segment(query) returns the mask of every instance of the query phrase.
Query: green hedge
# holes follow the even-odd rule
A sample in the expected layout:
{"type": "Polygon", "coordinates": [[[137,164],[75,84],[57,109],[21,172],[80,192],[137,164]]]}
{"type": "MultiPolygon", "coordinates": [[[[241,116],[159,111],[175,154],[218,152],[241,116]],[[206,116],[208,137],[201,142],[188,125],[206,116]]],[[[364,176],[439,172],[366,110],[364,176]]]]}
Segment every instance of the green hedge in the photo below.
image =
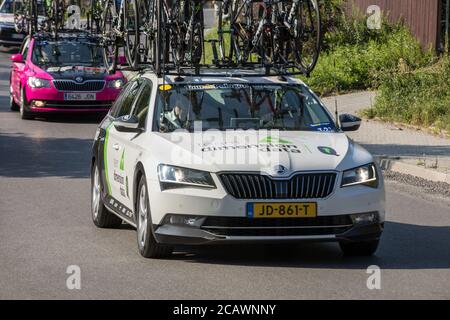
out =
{"type": "Polygon", "coordinates": [[[378,95],[372,108],[365,111],[365,115],[369,117],[378,117],[385,120],[403,122],[409,124],[427,127],[433,127],[437,130],[444,130],[450,133],[450,57],[444,57],[434,66],[410,72],[404,72],[398,71],[391,74],[385,74],[378,89],[378,95]]]}
{"type": "Polygon", "coordinates": [[[378,87],[383,74],[394,72],[398,66],[400,62],[410,69],[414,69],[428,65],[434,61],[434,57],[431,51],[424,53],[418,42],[411,34],[407,28],[401,25],[386,27],[380,31],[363,31],[362,22],[355,21],[352,28],[345,28],[340,33],[328,37],[336,37],[328,40],[328,44],[334,43],[333,47],[322,52],[317,65],[310,78],[302,78],[317,92],[324,95],[333,93],[369,89],[378,87]]]}

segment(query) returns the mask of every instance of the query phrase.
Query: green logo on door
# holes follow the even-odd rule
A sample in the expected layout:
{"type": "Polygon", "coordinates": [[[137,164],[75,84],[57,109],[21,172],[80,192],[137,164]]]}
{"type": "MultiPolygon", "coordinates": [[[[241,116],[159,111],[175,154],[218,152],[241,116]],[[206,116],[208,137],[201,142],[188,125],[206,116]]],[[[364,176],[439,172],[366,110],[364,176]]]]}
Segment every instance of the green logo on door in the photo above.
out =
{"type": "Polygon", "coordinates": [[[122,170],[123,172],[124,168],[124,161],[125,149],[124,149],[121,156],[120,165],[120,170],[122,170]]]}

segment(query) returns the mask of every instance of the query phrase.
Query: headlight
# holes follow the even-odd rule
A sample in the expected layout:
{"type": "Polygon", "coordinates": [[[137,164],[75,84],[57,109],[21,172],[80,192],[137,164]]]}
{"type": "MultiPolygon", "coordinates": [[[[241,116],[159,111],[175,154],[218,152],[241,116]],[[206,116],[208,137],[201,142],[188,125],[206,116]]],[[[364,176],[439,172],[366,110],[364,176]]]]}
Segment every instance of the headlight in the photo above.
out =
{"type": "Polygon", "coordinates": [[[355,185],[366,185],[370,187],[377,188],[378,186],[378,181],[377,176],[376,169],[374,164],[370,164],[356,168],[350,170],[344,171],[341,186],[343,187],[347,187],[355,185]]]}
{"type": "Polygon", "coordinates": [[[162,189],[164,190],[166,189],[183,187],[191,186],[195,187],[212,188],[216,188],[215,184],[210,173],[208,172],[178,167],[160,164],[158,167],[158,174],[162,189]]]}
{"type": "Polygon", "coordinates": [[[120,89],[124,86],[125,82],[124,79],[117,79],[109,81],[108,86],[109,88],[120,89]]]}
{"type": "Polygon", "coordinates": [[[29,79],[28,77],[28,85],[32,88],[50,88],[50,81],[48,80],[38,78],[34,77],[30,77],[29,79]]]}

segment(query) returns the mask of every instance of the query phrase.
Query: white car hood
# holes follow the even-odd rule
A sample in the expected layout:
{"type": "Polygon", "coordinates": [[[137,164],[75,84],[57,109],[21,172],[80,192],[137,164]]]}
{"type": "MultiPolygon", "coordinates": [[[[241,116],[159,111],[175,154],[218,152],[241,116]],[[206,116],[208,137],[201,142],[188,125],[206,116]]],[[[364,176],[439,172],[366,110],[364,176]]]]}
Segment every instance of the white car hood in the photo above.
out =
{"type": "Polygon", "coordinates": [[[274,135],[255,132],[251,134],[245,131],[217,132],[212,133],[208,131],[195,137],[193,133],[153,133],[151,145],[156,147],[157,151],[153,153],[159,163],[192,168],[211,172],[230,171],[265,172],[271,175],[275,174],[288,176],[293,172],[301,171],[344,170],[362,164],[366,164],[373,161],[372,156],[361,147],[355,144],[343,133],[306,132],[302,131],[280,132],[274,135]],[[281,164],[284,173],[279,173],[278,169],[281,164]]]}

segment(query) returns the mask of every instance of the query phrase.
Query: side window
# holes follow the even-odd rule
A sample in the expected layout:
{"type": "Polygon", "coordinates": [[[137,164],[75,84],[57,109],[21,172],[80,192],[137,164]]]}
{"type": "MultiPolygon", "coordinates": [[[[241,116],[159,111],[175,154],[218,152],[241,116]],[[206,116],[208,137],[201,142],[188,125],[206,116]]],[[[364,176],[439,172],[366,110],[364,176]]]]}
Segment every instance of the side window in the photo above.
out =
{"type": "Polygon", "coordinates": [[[147,81],[145,81],[132,113],[132,115],[135,115],[139,120],[139,126],[144,129],[147,116],[149,109],[150,100],[152,91],[152,87],[151,82],[147,81]]]}
{"type": "Polygon", "coordinates": [[[111,117],[116,118],[120,108],[121,102],[124,100],[128,90],[131,84],[129,81],[124,87],[119,95],[113,104],[111,108],[110,115],[111,117]]]}
{"type": "Polygon", "coordinates": [[[133,106],[133,102],[134,102],[136,98],[140,88],[140,84],[143,82],[139,79],[138,80],[132,81],[129,85],[124,95],[123,99],[121,99],[119,106],[121,107],[118,109],[116,115],[115,113],[114,117],[119,117],[130,114],[133,106]]]}
{"type": "Polygon", "coordinates": [[[130,114],[133,103],[139,90],[140,85],[141,81],[137,80],[128,83],[125,87],[119,97],[114,104],[112,108],[110,113],[113,118],[117,118],[125,115],[130,114]]]}

